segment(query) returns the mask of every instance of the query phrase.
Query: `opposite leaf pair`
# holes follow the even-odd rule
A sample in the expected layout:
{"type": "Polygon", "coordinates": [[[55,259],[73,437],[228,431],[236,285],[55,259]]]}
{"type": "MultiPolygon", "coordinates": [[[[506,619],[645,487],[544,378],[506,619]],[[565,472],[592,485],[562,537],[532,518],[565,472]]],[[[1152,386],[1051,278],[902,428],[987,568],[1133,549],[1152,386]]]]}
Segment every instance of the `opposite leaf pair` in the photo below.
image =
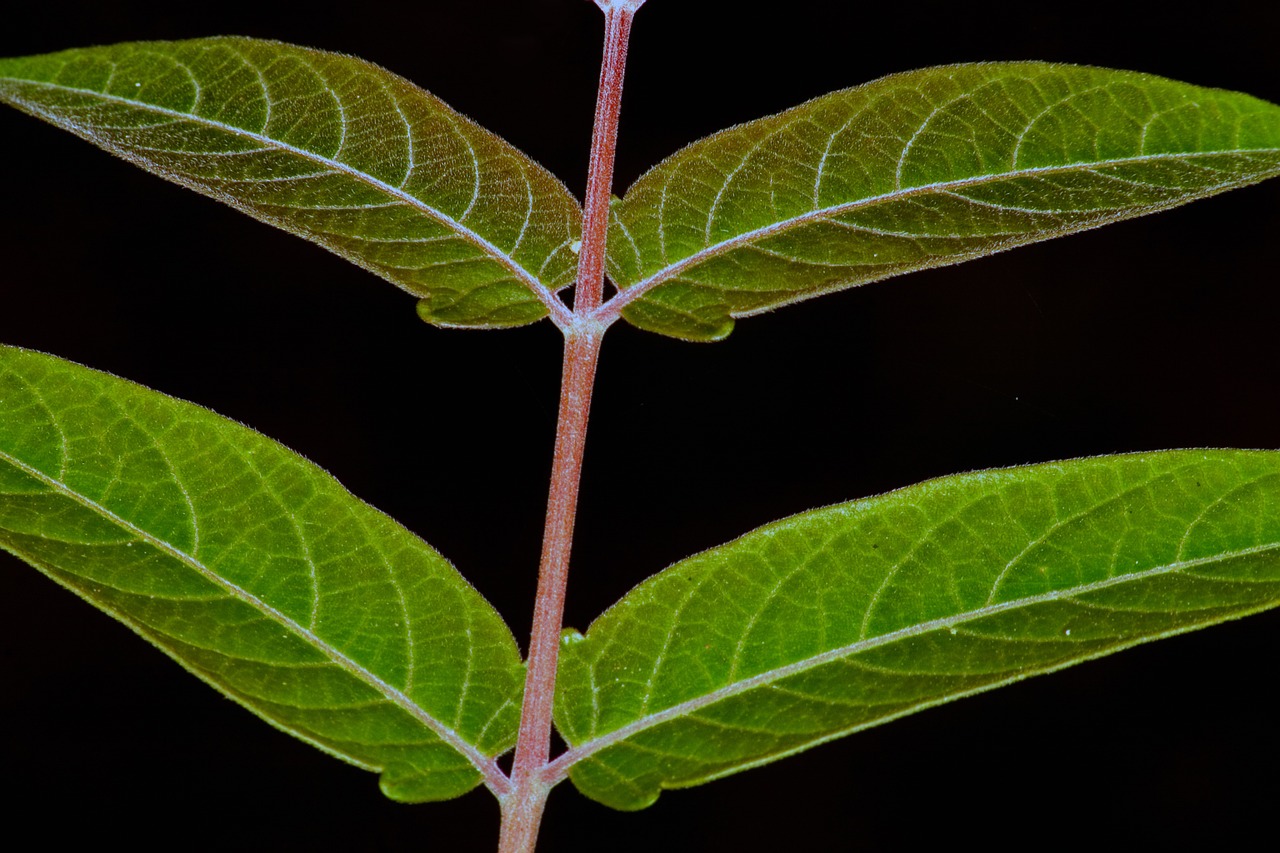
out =
{"type": "MultiPolygon", "coordinates": [[[[958,476],[786,519],[676,565],[635,589],[582,635],[566,633],[556,701],[557,724],[572,748],[551,766],[594,799],[624,810],[650,805],[661,788],[697,784],[923,708],[1155,639],[1275,606],[1280,593],[1280,452],[1183,451],[1103,458],[958,476]]],[[[276,443],[205,410],[50,356],[0,347],[0,545],[139,632],[196,675],[273,724],[342,759],[381,773],[384,793],[405,801],[449,799],[483,782],[501,796],[508,782],[492,759],[515,744],[523,670],[514,639],[497,614],[431,547],[351,495],[324,472],[276,443]]]]}
{"type": "MultiPolygon", "coordinates": [[[[639,180],[613,208],[606,265],[621,294],[597,311],[604,323],[622,316],[644,329],[688,339],[717,339],[730,333],[734,318],[844,287],[963,260],[1158,210],[1264,179],[1280,171],[1278,108],[1250,96],[1196,87],[1131,72],[1038,63],[995,63],[927,69],[884,78],[709,137],[672,156],[639,180]]],[[[327,247],[420,297],[420,316],[445,326],[495,327],[525,324],[547,316],[562,327],[575,321],[557,294],[573,283],[581,232],[579,204],[562,184],[527,157],[404,79],[358,59],[271,42],[219,37],[185,42],[124,44],[0,62],[0,97],[146,168],[327,247]]]]}

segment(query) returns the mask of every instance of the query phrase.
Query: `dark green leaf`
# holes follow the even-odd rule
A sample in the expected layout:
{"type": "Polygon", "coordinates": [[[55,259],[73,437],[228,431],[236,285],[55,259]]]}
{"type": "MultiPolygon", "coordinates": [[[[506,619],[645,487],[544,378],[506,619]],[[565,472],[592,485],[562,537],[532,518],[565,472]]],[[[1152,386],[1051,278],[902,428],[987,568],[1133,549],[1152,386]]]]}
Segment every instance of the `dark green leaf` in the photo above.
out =
{"type": "Polygon", "coordinates": [[[1280,452],[1177,451],[1091,459],[955,476],[786,519],[676,565],[636,588],[592,625],[585,638],[569,633],[563,645],[556,723],[573,748],[563,761],[580,791],[618,809],[651,805],[662,789],[695,785],[924,708],[1153,640],[1280,605],[1280,452]]]}
{"type": "Polygon", "coordinates": [[[568,190],[529,158],[404,79],[356,58],[273,42],[236,38],[212,38],[178,42],[141,42],[0,61],[0,99],[70,131],[150,171],[226,203],[254,217],[314,241],[420,297],[419,312],[428,321],[453,326],[495,327],[525,324],[564,308],[552,292],[573,283],[581,211],[568,190]]]}
{"type": "Polygon", "coordinates": [[[810,297],[920,269],[949,264],[1167,208],[1280,174],[1280,107],[1251,97],[1130,72],[1039,63],[994,63],[949,66],[910,72],[825,96],[778,115],[732,128],[686,147],[643,176],[613,208],[608,266],[625,319],[645,329],[687,339],[717,339],[730,333],[734,319],[810,297]]]}
{"type": "Polygon", "coordinates": [[[326,473],[273,441],[213,413],[107,375],[29,351],[0,346],[0,546],[134,629],[196,675],[272,724],[345,760],[382,774],[383,791],[394,799],[417,801],[454,797],[478,785],[494,757],[514,745],[523,668],[511,633],[488,604],[434,549],[352,495],[326,473]]]}

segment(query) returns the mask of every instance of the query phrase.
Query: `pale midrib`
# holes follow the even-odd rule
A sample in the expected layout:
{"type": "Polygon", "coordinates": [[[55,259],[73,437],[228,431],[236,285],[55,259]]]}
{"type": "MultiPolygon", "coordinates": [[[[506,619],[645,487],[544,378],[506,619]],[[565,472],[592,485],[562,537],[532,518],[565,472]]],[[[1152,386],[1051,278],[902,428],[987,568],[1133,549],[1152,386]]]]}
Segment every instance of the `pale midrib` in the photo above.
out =
{"type": "Polygon", "coordinates": [[[60,481],[0,450],[0,459],[53,490],[180,562],[234,598],[246,604],[270,620],[280,625],[318,651],[332,663],[371,688],[425,726],[469,761],[481,774],[485,783],[495,794],[502,795],[508,787],[507,779],[490,759],[451,728],[427,712],[401,691],[393,687],[303,626],[252,594],[221,577],[195,558],[158,537],[140,528],[84,495],[70,488],[60,481]]]}
{"type": "Polygon", "coordinates": [[[1040,604],[1073,598],[1119,585],[1240,557],[1280,550],[1280,542],[1269,542],[1241,550],[1225,552],[1192,560],[1175,562],[1139,572],[979,608],[954,615],[930,620],[867,640],[860,640],[732,683],[704,695],[646,716],[612,732],[568,750],[555,760],[547,769],[554,779],[563,778],[570,767],[594,754],[658,725],[687,716],[705,707],[849,656],[934,631],[951,628],[975,620],[1040,604]]]}
{"type": "MultiPolygon", "coordinates": [[[[1150,155],[1016,170],[913,187],[814,210],[749,231],[707,247],[620,291],[597,310],[600,314],[611,319],[616,318],[626,305],[692,267],[757,241],[815,221],[819,221],[880,203],[898,201],[921,195],[946,192],[1029,176],[1037,176],[1088,171],[1115,166],[1161,161],[1183,161],[1198,157],[1231,156],[1245,157],[1280,153],[1280,148],[1234,149],[1174,154],[1150,155]]],[[[1187,192],[1181,199],[1188,200],[1230,186],[1236,186],[1236,182],[1227,182],[1187,192]]],[[[1062,211],[1045,210],[1033,212],[1043,215],[1053,215],[1062,211]]],[[[921,238],[947,236],[920,234],[921,238]]]]}
{"type": "MultiPolygon", "coordinates": [[[[511,271],[546,307],[558,325],[570,320],[568,309],[542,282],[497,246],[451,217],[402,190],[345,164],[267,136],[203,117],[95,91],[15,78],[3,78],[22,85],[36,86],[55,91],[75,93],[127,106],[131,108],[195,123],[253,140],[265,146],[292,154],[350,177],[403,202],[456,232],[458,236],[471,243],[511,271]]],[[[28,104],[53,120],[41,104],[28,104]]]]}

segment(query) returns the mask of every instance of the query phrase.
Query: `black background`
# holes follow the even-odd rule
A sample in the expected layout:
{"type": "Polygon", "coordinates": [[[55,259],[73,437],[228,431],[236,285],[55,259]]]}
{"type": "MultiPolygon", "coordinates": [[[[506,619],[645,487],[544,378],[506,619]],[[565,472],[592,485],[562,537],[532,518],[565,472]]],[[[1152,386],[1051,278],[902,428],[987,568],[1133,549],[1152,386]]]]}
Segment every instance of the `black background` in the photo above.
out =
{"type": "MultiPolygon", "coordinates": [[[[1280,447],[1277,259],[1280,184],[1275,181],[1135,222],[823,298],[741,322],[727,342],[694,346],[618,327],[604,346],[566,621],[580,628],[640,580],[673,561],[783,515],[963,470],[1114,452],[1189,446],[1280,447]]],[[[421,324],[407,295],[309,244],[148,175],[30,117],[0,114],[4,276],[0,339],[74,359],[220,411],[297,449],[438,547],[526,637],[556,406],[560,339],[549,323],[507,332],[442,331],[421,324]]],[[[944,707],[694,790],[669,792],[642,814],[611,813],[564,786],[553,794],[544,825],[543,850],[892,850],[970,840],[992,850],[1108,843],[1177,849],[1236,842],[1274,826],[1280,744],[1273,713],[1280,614],[1274,613],[1146,647],[944,707]]],[[[452,803],[408,807],[381,800],[373,777],[279,734],[193,679],[130,633],[6,555],[0,555],[0,761],[6,769],[8,834],[38,833],[44,845],[120,841],[139,849],[493,850],[498,809],[483,789],[452,803]]],[[[680,146],[723,127],[895,71],[962,60],[1043,59],[1132,68],[1280,100],[1277,5],[1220,1],[1193,16],[1129,12],[1118,3],[1074,12],[957,5],[929,6],[652,0],[637,17],[623,115],[616,189],[680,146]]],[[[348,4],[336,13],[308,14],[272,5],[72,2],[6,10],[0,55],[31,54],[86,44],[231,33],[274,38],[360,55],[414,80],[538,159],[581,195],[599,55],[600,14],[584,0],[348,4]]]]}

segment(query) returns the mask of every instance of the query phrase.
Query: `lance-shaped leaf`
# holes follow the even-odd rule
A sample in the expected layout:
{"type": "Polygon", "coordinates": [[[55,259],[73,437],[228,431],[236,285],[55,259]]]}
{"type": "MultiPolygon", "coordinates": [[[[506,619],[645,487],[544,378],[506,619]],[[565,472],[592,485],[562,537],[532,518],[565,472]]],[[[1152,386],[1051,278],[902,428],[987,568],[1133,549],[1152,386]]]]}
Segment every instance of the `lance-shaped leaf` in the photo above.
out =
{"type": "Polygon", "coordinates": [[[638,809],[653,803],[662,788],[686,787],[760,764],[914,711],[1153,640],[1280,605],[1280,452],[1175,451],[1099,458],[954,476],[780,521],[672,567],[636,588],[580,635],[564,637],[556,723],[573,748],[559,762],[583,793],[615,808],[638,809]]]}
{"type": "Polygon", "coordinates": [[[608,274],[622,290],[613,309],[641,328],[688,339],[717,339],[730,333],[734,319],[810,297],[919,269],[950,264],[1181,204],[1280,174],[1280,108],[1252,97],[1129,72],[1039,63],[995,63],[941,67],[905,73],[819,98],[783,113],[726,130],[686,147],[646,174],[615,204],[609,237],[608,274]]]}
{"type": "Polygon", "coordinates": [[[238,38],[212,38],[186,41],[130,43],[0,61],[0,99],[76,134],[148,170],[224,202],[256,218],[312,240],[420,297],[419,313],[430,322],[451,326],[494,327],[526,324],[564,308],[553,292],[573,282],[577,259],[574,248],[580,229],[580,207],[564,186],[525,155],[406,80],[360,59],[273,42],[238,38]]]}
{"type": "Polygon", "coordinates": [[[491,760],[515,743],[523,669],[515,642],[496,612],[438,553],[390,519],[352,496],[328,474],[275,442],[208,411],[104,374],[36,353],[4,346],[0,351],[0,546],[132,628],[195,674],[270,723],[348,762],[382,773],[382,790],[393,799],[416,801],[455,797],[482,782],[501,787],[502,778],[491,760]]]}

